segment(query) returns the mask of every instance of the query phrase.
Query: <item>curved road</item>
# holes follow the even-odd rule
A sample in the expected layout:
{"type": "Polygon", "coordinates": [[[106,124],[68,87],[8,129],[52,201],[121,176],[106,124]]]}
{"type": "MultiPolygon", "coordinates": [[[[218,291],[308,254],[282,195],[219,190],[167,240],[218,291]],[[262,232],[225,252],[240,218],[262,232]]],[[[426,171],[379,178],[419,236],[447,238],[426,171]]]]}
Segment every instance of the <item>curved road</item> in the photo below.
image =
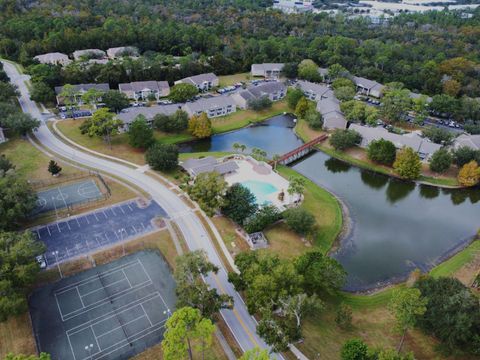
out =
{"type": "MultiPolygon", "coordinates": [[[[46,125],[45,121],[36,104],[30,100],[29,93],[26,83],[30,77],[26,75],[22,75],[11,62],[3,62],[4,68],[13,83],[17,86],[20,93],[19,102],[24,112],[41,121],[41,125],[34,135],[43,146],[62,157],[84,165],[115,176],[137,186],[151,195],[152,199],[162,206],[169,215],[177,224],[191,250],[204,249],[211,263],[217,265],[220,270],[217,275],[210,276],[205,280],[211,287],[216,288],[219,293],[226,293],[234,298],[234,308],[230,310],[222,310],[221,314],[243,351],[257,347],[269,349],[268,345],[256,334],[256,322],[249,314],[245,305],[239,295],[228,281],[227,272],[224,267],[207,232],[200,220],[184,202],[165,186],[151,177],[124,165],[85,153],[67,145],[54,136],[46,125]]],[[[275,357],[281,358],[280,354],[275,357]]]]}

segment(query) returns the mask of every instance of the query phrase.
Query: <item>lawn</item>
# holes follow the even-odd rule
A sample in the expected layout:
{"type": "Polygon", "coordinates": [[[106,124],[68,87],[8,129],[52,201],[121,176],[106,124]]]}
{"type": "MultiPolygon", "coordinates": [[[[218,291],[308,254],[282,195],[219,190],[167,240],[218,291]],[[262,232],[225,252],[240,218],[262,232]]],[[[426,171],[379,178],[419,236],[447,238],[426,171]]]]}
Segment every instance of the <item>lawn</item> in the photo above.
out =
{"type": "MultiPolygon", "coordinates": [[[[48,171],[48,164],[51,159],[25,139],[19,138],[14,138],[0,145],[0,154],[5,154],[7,157],[15,166],[17,173],[30,180],[50,179],[51,175],[48,171]]],[[[60,164],[62,168],[62,174],[66,175],[78,172],[79,170],[64,164],[60,164]]]]}
{"type": "Polygon", "coordinates": [[[225,75],[219,76],[219,87],[224,87],[233,85],[239,82],[246,82],[250,80],[251,76],[250,72],[246,72],[244,73],[239,73],[231,75],[225,75]]]}
{"type": "Polygon", "coordinates": [[[302,254],[312,246],[307,243],[303,242],[301,237],[291,230],[288,227],[285,223],[281,222],[263,231],[269,243],[269,247],[265,251],[271,252],[283,258],[293,258],[302,254]]]}
{"type": "Polygon", "coordinates": [[[21,353],[27,355],[31,355],[36,354],[36,347],[29,315],[27,312],[23,314],[15,317],[10,318],[4,322],[0,322],[0,359],[4,359],[7,353],[11,352],[14,353],[21,353]]]}
{"type": "MultiPolygon", "coordinates": [[[[337,238],[342,229],[343,223],[341,206],[336,198],[330,193],[317,185],[308,179],[304,177],[306,183],[304,196],[304,200],[300,206],[314,215],[317,223],[318,229],[316,237],[314,238],[313,245],[325,253],[329,251],[337,238]]],[[[299,177],[303,177],[291,168],[280,166],[277,169],[279,173],[287,179],[293,176],[299,177]]]]}

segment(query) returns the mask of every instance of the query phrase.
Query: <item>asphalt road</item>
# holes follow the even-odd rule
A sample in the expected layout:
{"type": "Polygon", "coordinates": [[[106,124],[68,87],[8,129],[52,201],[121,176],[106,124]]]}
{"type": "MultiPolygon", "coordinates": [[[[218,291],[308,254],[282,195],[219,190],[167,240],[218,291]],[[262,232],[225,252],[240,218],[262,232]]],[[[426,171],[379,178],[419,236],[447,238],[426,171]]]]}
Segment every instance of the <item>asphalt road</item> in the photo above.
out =
{"type": "MultiPolygon", "coordinates": [[[[174,193],[153,178],[129,167],[78,150],[57,139],[45,124],[45,119],[34,102],[30,100],[28,88],[24,82],[29,81],[29,76],[20,74],[14,65],[8,62],[3,62],[5,70],[11,80],[18,88],[20,93],[19,102],[24,112],[42,121],[40,128],[34,134],[40,143],[51,151],[67,159],[115,176],[135,185],[147,192],[168,214],[170,218],[175,220],[187,243],[188,247],[192,250],[203,249],[212,263],[218,266],[220,270],[217,275],[210,276],[205,280],[210,286],[217,289],[219,293],[226,293],[233,297],[235,304],[233,310],[222,310],[221,314],[229,327],[240,346],[244,351],[257,347],[270,349],[256,333],[256,322],[249,314],[245,305],[239,295],[228,281],[227,273],[206,230],[200,220],[184,202],[174,193]]],[[[279,354],[276,358],[282,358],[279,354]]]]}

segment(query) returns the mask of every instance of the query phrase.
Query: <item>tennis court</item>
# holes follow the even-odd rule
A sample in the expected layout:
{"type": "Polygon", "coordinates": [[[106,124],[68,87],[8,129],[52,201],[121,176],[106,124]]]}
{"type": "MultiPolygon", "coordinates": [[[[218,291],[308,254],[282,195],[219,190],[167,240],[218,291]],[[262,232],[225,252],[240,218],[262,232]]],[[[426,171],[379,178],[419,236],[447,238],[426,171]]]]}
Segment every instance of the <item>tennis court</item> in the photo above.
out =
{"type": "Polygon", "coordinates": [[[167,265],[157,252],[143,251],[105,265],[97,267],[45,287],[35,292],[29,299],[29,304],[35,337],[40,351],[50,353],[53,360],[78,360],[101,359],[108,360],[127,359],[162,340],[165,322],[174,310],[175,298],[175,284],[167,265]]]}
{"type": "Polygon", "coordinates": [[[33,213],[37,214],[66,208],[72,205],[92,200],[101,199],[103,195],[94,179],[83,180],[85,181],[76,182],[71,184],[60,186],[37,192],[37,206],[33,213]]]}

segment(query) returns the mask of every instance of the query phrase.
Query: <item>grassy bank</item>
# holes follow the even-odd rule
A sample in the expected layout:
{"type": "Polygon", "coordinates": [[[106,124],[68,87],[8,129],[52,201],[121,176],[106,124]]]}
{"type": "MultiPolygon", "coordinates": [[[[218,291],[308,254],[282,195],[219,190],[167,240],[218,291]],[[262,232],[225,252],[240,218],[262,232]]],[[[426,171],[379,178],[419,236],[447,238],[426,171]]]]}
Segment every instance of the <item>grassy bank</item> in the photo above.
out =
{"type": "MultiPolygon", "coordinates": [[[[377,164],[367,159],[366,152],[364,149],[358,148],[350,149],[346,151],[339,151],[332,148],[329,144],[324,142],[316,146],[320,149],[320,150],[330,156],[344,161],[361,168],[387,175],[389,176],[398,177],[390,166],[389,167],[377,164]]],[[[448,177],[444,176],[434,177],[425,174],[429,171],[424,165],[423,175],[421,175],[418,181],[428,184],[439,186],[454,187],[459,186],[457,179],[453,176],[448,177]]],[[[299,121],[295,129],[297,134],[302,140],[306,142],[313,139],[323,133],[323,132],[310,129],[304,120],[299,120],[299,121]]]]}
{"type": "Polygon", "coordinates": [[[224,87],[233,85],[240,82],[247,82],[251,77],[251,76],[250,72],[246,72],[244,73],[239,73],[231,75],[223,75],[219,76],[219,87],[224,87]]]}

